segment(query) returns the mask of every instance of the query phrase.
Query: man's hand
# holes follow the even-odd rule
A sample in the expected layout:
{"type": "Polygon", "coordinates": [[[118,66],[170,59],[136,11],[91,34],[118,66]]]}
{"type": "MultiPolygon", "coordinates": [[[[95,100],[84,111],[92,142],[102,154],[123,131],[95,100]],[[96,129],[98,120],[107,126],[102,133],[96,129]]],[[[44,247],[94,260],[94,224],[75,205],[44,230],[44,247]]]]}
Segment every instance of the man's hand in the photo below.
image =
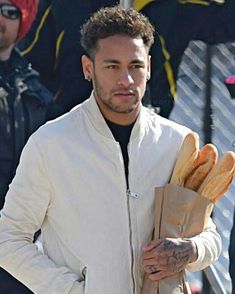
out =
{"type": "Polygon", "coordinates": [[[143,266],[145,270],[149,275],[149,279],[156,281],[160,280],[169,276],[171,276],[181,271],[190,263],[197,259],[197,250],[196,246],[192,241],[184,239],[176,238],[165,238],[167,239],[155,240],[153,241],[143,247],[143,266]]]}

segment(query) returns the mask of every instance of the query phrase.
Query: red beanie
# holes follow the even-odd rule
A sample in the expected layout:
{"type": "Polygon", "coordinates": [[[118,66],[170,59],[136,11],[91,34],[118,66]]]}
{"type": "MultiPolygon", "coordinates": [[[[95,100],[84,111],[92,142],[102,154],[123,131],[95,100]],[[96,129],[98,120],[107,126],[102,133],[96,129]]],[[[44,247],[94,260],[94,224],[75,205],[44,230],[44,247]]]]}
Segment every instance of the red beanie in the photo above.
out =
{"type": "Polygon", "coordinates": [[[26,34],[29,30],[35,18],[37,11],[39,0],[11,0],[9,1],[17,7],[18,7],[21,13],[21,17],[19,30],[18,34],[17,41],[25,36],[26,34]]]}

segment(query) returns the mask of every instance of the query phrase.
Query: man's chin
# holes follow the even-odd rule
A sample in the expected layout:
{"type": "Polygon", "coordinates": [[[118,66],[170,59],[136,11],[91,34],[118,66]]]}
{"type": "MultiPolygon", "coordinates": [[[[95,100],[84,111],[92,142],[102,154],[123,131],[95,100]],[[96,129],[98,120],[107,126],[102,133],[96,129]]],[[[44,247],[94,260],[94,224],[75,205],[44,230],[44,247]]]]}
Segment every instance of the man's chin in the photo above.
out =
{"type": "Polygon", "coordinates": [[[138,105],[139,104],[133,104],[133,105],[126,107],[118,106],[120,107],[113,107],[112,110],[117,113],[123,114],[127,114],[131,113],[137,109],[138,105]]]}

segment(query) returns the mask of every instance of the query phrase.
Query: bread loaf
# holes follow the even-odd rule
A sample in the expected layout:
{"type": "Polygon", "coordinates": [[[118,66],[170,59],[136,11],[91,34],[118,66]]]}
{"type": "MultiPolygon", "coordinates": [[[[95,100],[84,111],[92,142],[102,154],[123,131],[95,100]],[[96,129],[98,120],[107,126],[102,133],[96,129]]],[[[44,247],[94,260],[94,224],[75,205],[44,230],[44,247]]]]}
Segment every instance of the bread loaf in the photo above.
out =
{"type": "Polygon", "coordinates": [[[199,188],[198,191],[199,194],[209,199],[211,202],[216,203],[227,190],[229,186],[233,179],[235,170],[235,153],[231,151],[225,152],[218,162],[212,169],[207,176],[199,188]]]}
{"type": "Polygon", "coordinates": [[[179,185],[180,186],[184,186],[184,184],[185,180],[190,173],[194,170],[196,161],[198,159],[199,151],[199,137],[197,133],[193,132],[187,135],[184,140],[180,149],[175,165],[170,181],[171,184],[179,185]]]}
{"type": "Polygon", "coordinates": [[[216,147],[212,144],[205,144],[207,145],[203,146],[199,153],[199,156],[195,164],[196,165],[194,170],[190,173],[185,181],[184,187],[185,185],[185,187],[194,191],[197,191],[201,184],[203,182],[207,175],[211,170],[216,163],[218,158],[218,152],[216,147]]]}

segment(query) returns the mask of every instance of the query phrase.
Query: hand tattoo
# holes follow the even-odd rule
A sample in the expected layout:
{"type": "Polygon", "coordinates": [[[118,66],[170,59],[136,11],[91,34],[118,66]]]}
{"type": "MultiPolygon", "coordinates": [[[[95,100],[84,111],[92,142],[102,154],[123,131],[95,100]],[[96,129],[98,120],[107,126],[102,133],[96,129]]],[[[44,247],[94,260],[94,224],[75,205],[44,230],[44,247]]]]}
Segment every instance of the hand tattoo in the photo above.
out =
{"type": "Polygon", "coordinates": [[[165,257],[165,265],[167,268],[171,268],[178,272],[185,268],[189,261],[190,260],[192,248],[191,247],[188,243],[187,241],[180,240],[174,239],[176,240],[169,240],[167,239],[163,241],[162,252],[165,257]]]}

